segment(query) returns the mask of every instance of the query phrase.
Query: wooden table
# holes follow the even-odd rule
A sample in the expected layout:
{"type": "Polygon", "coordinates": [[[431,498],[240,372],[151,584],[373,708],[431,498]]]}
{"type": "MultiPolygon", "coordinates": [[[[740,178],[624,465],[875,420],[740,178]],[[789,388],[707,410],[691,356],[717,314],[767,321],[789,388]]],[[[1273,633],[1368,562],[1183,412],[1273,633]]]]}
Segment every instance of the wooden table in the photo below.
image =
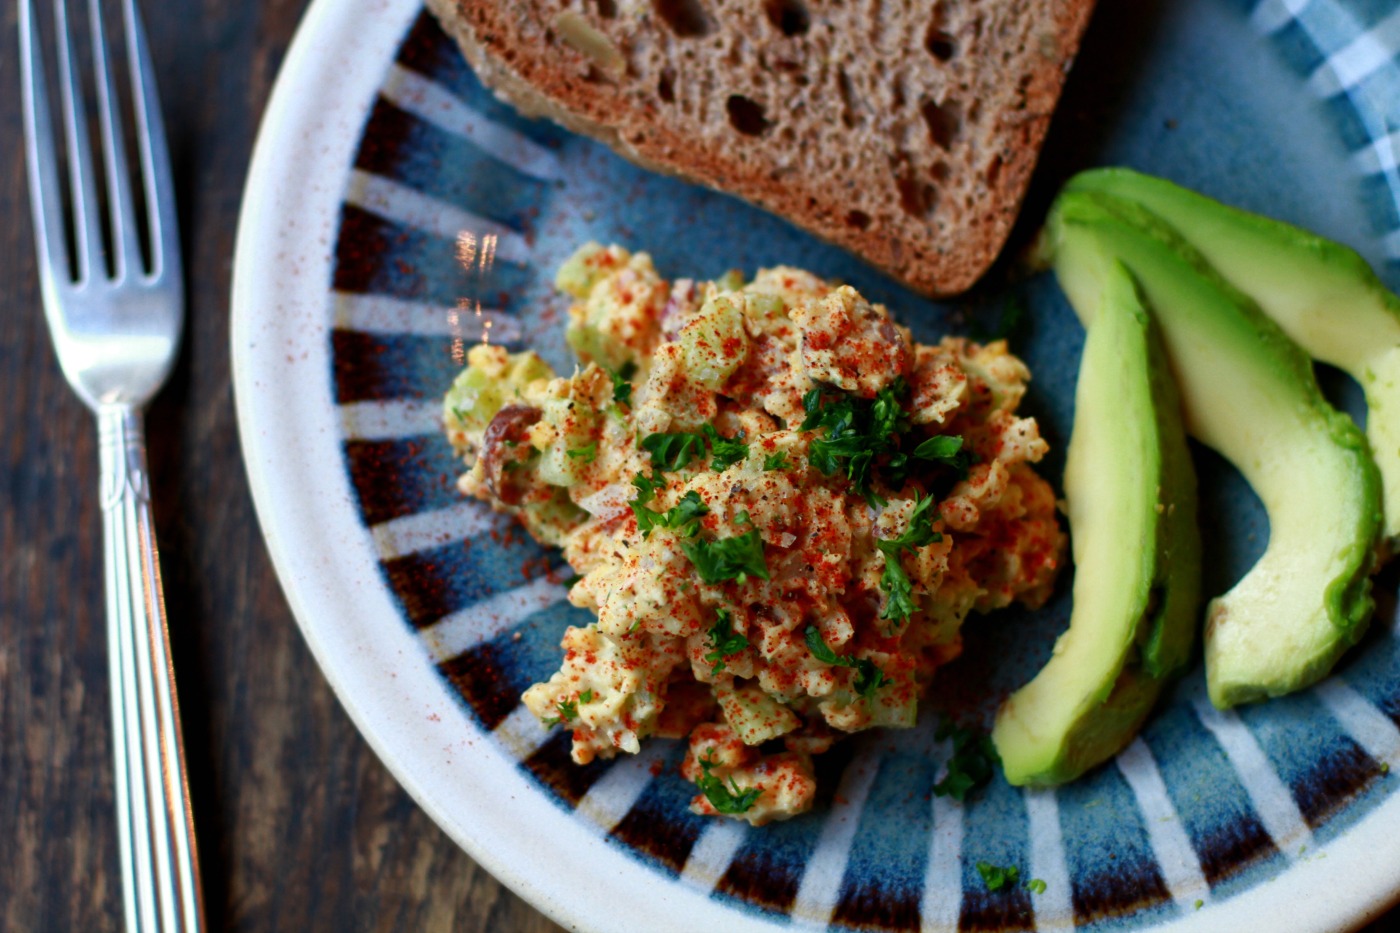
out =
{"type": "MultiPolygon", "coordinates": [[[[176,174],[191,302],[184,348],[173,378],[149,414],[156,510],[211,929],[301,931],[461,929],[540,933],[559,929],[480,869],[410,800],[356,732],[319,673],[290,615],[258,530],[237,442],[229,360],[229,295],[234,233],[247,164],[261,113],[305,1],[239,3],[141,0],[156,61],[176,174]]],[[[8,851],[0,861],[0,929],[16,931],[117,930],[121,908],[114,821],[95,432],[92,418],[65,385],[49,346],[40,308],[21,147],[15,3],[0,9],[0,282],[0,727],[0,835],[8,851]]]]}
{"type": "MultiPolygon", "coordinates": [[[[296,629],[262,544],[245,478],[235,427],[227,334],[233,238],[244,177],[257,123],[305,0],[236,3],[142,0],[157,62],[177,177],[191,303],[186,341],[173,379],[149,415],[156,506],[211,928],[282,931],[462,929],[536,933],[559,929],[475,865],[418,809],[366,746],[334,699],[296,629]]],[[[0,175],[0,623],[0,835],[10,852],[0,861],[0,930],[111,930],[120,927],[120,884],[115,843],[95,444],[92,418],[65,386],[49,346],[40,311],[22,160],[14,6],[0,12],[0,117],[6,143],[0,175]]],[[[1371,927],[1393,930],[1398,912],[1371,927]]]]}

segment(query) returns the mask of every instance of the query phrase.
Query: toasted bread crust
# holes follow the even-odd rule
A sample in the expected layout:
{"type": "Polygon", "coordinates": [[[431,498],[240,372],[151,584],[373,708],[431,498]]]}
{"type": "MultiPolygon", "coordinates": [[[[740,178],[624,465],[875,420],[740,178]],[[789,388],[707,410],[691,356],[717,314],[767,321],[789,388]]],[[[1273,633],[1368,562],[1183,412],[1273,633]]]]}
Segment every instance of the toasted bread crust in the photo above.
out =
{"type": "Polygon", "coordinates": [[[922,292],[942,297],[968,289],[991,264],[1010,231],[1067,73],[1094,0],[914,3],[910,0],[840,4],[826,0],[769,0],[761,5],[741,0],[636,0],[588,0],[587,10],[568,0],[427,0],[427,4],[462,48],[481,80],[528,115],[547,117],[573,130],[599,139],[634,161],[747,199],[860,256],[922,292]]]}

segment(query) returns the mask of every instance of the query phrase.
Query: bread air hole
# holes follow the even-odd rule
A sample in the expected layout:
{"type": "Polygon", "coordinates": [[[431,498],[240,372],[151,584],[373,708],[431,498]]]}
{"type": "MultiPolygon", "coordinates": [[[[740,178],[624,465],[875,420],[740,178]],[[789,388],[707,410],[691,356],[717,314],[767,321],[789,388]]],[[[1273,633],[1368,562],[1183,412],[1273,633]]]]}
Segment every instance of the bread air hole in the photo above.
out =
{"type": "Polygon", "coordinates": [[[810,13],[800,0],[766,0],[764,8],[768,18],[772,24],[787,36],[804,35],[811,27],[810,13]]]}
{"type": "Polygon", "coordinates": [[[943,4],[936,4],[934,8],[925,37],[925,48],[934,58],[941,62],[947,62],[953,57],[956,51],[955,37],[946,30],[943,4]]]}
{"type": "Polygon", "coordinates": [[[872,221],[872,217],[863,211],[853,210],[847,214],[845,218],[847,225],[862,230],[868,229],[872,221]]]}
{"type": "Polygon", "coordinates": [[[705,36],[714,31],[715,25],[713,20],[698,0],[652,0],[653,9],[672,32],[677,36],[683,38],[696,38],[705,36]]]}
{"type": "Polygon", "coordinates": [[[930,54],[941,62],[947,62],[952,58],[956,50],[953,37],[939,29],[931,27],[927,33],[925,45],[930,54]]]}
{"type": "Polygon", "coordinates": [[[916,178],[907,172],[899,174],[895,179],[902,209],[912,217],[920,219],[926,218],[932,213],[937,201],[937,193],[933,186],[916,178]]]}
{"type": "Polygon", "coordinates": [[[668,103],[673,103],[675,99],[674,83],[676,78],[676,74],[673,68],[667,67],[663,69],[658,81],[657,90],[658,95],[663,102],[668,103]]]}
{"type": "Polygon", "coordinates": [[[770,125],[763,106],[742,95],[731,95],[728,99],[726,105],[729,120],[731,124],[739,133],[750,136],[758,136],[765,132],[770,125]]]}
{"type": "Polygon", "coordinates": [[[956,101],[945,101],[941,106],[930,100],[926,100],[921,103],[920,109],[928,129],[931,141],[945,152],[949,150],[961,127],[961,109],[956,101]]]}

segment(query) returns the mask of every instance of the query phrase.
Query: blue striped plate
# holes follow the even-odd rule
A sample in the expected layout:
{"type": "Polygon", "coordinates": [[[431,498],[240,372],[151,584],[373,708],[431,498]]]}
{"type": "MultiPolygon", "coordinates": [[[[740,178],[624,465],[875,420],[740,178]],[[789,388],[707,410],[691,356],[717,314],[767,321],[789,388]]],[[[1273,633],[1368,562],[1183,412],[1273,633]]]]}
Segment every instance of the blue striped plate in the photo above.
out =
{"type": "MultiPolygon", "coordinates": [[[[911,294],[846,255],[734,200],[638,170],[591,142],[522,118],[490,96],[417,0],[316,0],[289,53],[255,152],[238,238],[232,336],[240,430],[260,520],[293,610],[322,668],[367,739],[424,808],[476,859],[563,924],[587,930],[766,930],[789,926],[865,930],[1192,929],[1321,931],[1356,923],[1385,906],[1400,885],[1400,661],[1393,596],[1384,595],[1375,630],[1325,684],[1293,697],[1224,714],[1208,706],[1198,671],[1181,682],[1138,739],[1114,762],[1059,791],[1022,792],[998,779],[964,803],[930,795],[950,751],[927,724],[909,733],[858,736],[820,761],[821,797],[814,813],[758,830],[690,815],[677,744],[654,740],[639,757],[574,767],[563,734],[545,732],[519,705],[519,692],[556,668],[562,627],[581,620],[549,573],[559,560],[454,491],[457,467],[438,429],[438,400],[476,340],[531,346],[563,365],[562,302],[548,287],[553,268],[585,238],[650,250],[664,276],[715,275],[732,266],[801,265],[850,282],[891,307],[925,341],[946,332],[975,333],[1016,299],[1031,309],[1010,336],[1036,376],[1027,404],[1058,452],[1068,435],[1081,332],[1049,277],[1020,280],[1000,269],[965,300],[937,304],[911,294]],[[1046,886],[986,889],[976,863],[1013,866],[1046,886]],[[462,230],[495,259],[463,266],[457,243],[462,230]]],[[[1400,15],[1393,0],[1184,0],[1178,3],[1102,4],[1061,105],[1026,211],[1032,220],[1068,172],[1093,164],[1129,164],[1350,242],[1400,284],[1400,15]]],[[[929,705],[963,722],[987,724],[998,701],[1042,663],[1069,610],[1066,583],[1046,610],[969,621],[965,657],[941,672],[929,705]]],[[[1210,454],[1199,452],[1210,588],[1224,590],[1264,548],[1268,523],[1244,483],[1210,454]]],[[[1359,410],[1355,387],[1326,377],[1340,405],[1359,410]]]]}

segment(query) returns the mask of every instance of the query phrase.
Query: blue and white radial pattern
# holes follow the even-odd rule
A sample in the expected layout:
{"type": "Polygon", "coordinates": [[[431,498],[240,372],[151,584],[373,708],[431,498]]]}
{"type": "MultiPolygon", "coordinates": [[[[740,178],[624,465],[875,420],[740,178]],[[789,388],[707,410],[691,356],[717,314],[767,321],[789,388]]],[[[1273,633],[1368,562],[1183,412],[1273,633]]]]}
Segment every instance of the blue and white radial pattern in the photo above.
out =
{"type": "MultiPolygon", "coordinates": [[[[1029,405],[1057,449],[1068,436],[1080,333],[1051,280],[1011,281],[1000,275],[961,305],[938,305],[911,295],[850,258],[739,202],[635,169],[594,144],[520,117],[485,91],[433,20],[423,14],[405,37],[365,126],[342,206],[332,285],[332,380],[342,428],[344,463],[387,581],[409,625],[468,711],[557,807],[654,870],[751,914],[821,928],[879,930],[1143,929],[1231,898],[1314,856],[1396,789],[1400,750],[1400,647],[1392,630],[1393,600],[1383,596],[1377,629],[1325,685],[1292,697],[1224,714],[1209,707],[1198,672],[1187,678],[1117,761],[1058,791],[1021,791],[998,779],[963,803],[930,795],[950,752],[927,724],[910,733],[860,736],[820,760],[821,800],[812,814],[759,830],[690,815],[678,744],[653,741],[640,756],[578,768],[569,761],[568,735],[543,730],[518,702],[522,690],[556,669],[562,628],[588,619],[565,602],[557,558],[455,491],[456,463],[438,428],[438,402],[475,341],[532,346],[563,366],[562,300],[550,293],[550,270],[587,238],[650,250],[664,276],[715,275],[730,265],[800,264],[853,283],[890,307],[924,340],[975,329],[977,318],[1021,300],[1031,309],[1010,337],[1036,375],[1029,405]],[[977,863],[1019,867],[1025,883],[988,891],[977,863]]],[[[1392,1],[1194,0],[1154,14],[1153,35],[1130,80],[1103,97],[1075,74],[1045,171],[1119,160],[1344,235],[1374,259],[1400,260],[1400,68],[1400,12],[1392,1]],[[1263,154],[1236,149],[1228,132],[1206,140],[1189,134],[1192,125],[1245,126],[1263,154]],[[1083,113],[1112,121],[1113,130],[1075,135],[1083,113]],[[1212,37],[1179,29],[1186,14],[1221,27],[1212,37]],[[1328,172],[1342,165],[1309,191],[1288,174],[1328,172]],[[1231,93],[1235,67],[1264,83],[1231,93]],[[1236,45],[1244,62],[1215,55],[1216,42],[1236,45]]],[[[931,704],[961,722],[987,724],[998,700],[1042,663],[1069,610],[1066,583],[1045,612],[970,620],[965,657],[940,676],[931,704]]],[[[1202,452],[1203,520],[1213,589],[1222,590],[1262,551],[1268,524],[1237,476],[1202,452]]],[[[1105,8],[1087,40],[1080,69],[1103,66],[1118,12],[1105,8]]]]}

